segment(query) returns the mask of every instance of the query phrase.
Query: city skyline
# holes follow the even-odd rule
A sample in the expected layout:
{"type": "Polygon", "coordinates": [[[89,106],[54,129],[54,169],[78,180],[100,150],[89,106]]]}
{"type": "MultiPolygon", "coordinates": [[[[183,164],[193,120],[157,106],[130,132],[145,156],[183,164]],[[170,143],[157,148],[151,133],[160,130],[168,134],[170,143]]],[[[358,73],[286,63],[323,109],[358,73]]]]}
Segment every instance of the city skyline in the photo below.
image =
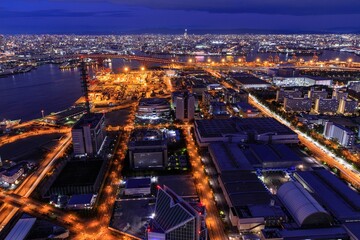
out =
{"type": "Polygon", "coordinates": [[[21,0],[14,1],[3,1],[0,5],[0,17],[3,21],[0,27],[0,32],[4,34],[40,34],[44,33],[55,34],[123,34],[156,33],[180,34],[186,29],[192,34],[217,33],[221,34],[228,33],[358,33],[360,24],[357,20],[360,16],[360,3],[354,0],[338,1],[325,1],[321,0],[296,2],[279,0],[263,2],[259,0],[238,2],[233,0],[207,2],[202,0],[192,1],[169,1],[158,0],[149,2],[139,0],[133,1],[123,0],[101,1],[93,0],[89,1],[79,0],[71,1],[33,0],[29,1],[21,0]]]}
{"type": "Polygon", "coordinates": [[[173,0],[1,0],[0,8],[0,240],[22,239],[131,240],[233,240],[252,239],[275,240],[302,239],[360,239],[360,67],[360,0],[350,0],[173,0]]]}

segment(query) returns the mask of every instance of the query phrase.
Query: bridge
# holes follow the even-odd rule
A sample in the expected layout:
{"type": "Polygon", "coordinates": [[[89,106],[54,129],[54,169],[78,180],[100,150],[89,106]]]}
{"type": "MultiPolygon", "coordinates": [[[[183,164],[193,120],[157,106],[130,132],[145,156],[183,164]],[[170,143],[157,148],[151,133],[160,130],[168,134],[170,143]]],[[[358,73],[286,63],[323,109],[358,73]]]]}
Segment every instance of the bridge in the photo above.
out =
{"type": "Polygon", "coordinates": [[[143,62],[155,63],[164,64],[184,64],[184,62],[181,62],[175,59],[165,58],[163,58],[148,56],[130,55],[120,54],[78,54],[74,55],[67,55],[60,58],[66,59],[85,58],[97,59],[100,63],[106,59],[113,59],[117,58],[118,59],[133,60],[143,62]]]}
{"type": "MultiPolygon", "coordinates": [[[[193,62],[195,61],[187,62],[181,61],[177,58],[165,58],[150,56],[133,55],[123,54],[104,54],[99,53],[95,54],[79,54],[67,55],[59,57],[58,59],[76,59],[87,58],[96,59],[101,64],[106,59],[121,59],[139,61],[139,62],[148,63],[170,64],[185,65],[191,67],[205,67],[210,68],[210,67],[214,70],[244,70],[242,71],[251,70],[266,71],[270,68],[289,68],[289,66],[271,66],[258,64],[260,65],[254,65],[255,62],[242,62],[241,64],[234,62],[222,62],[216,63],[212,65],[208,62],[193,62]]],[[[360,67],[360,63],[356,62],[338,62],[331,61],[327,62],[319,62],[315,64],[295,65],[291,66],[292,68],[308,70],[328,70],[351,71],[359,71],[360,67]]]]}

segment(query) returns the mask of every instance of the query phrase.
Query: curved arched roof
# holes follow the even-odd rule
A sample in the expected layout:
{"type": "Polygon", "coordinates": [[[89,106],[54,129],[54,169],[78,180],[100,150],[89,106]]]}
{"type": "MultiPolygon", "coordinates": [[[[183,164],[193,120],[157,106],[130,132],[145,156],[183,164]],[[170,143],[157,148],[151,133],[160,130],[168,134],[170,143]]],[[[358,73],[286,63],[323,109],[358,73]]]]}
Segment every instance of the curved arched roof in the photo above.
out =
{"type": "Polygon", "coordinates": [[[327,212],[299,183],[295,182],[287,182],[281,186],[278,190],[277,194],[279,198],[288,210],[293,217],[296,222],[301,226],[320,225],[327,225],[330,223],[331,219],[330,215],[327,212]]]}

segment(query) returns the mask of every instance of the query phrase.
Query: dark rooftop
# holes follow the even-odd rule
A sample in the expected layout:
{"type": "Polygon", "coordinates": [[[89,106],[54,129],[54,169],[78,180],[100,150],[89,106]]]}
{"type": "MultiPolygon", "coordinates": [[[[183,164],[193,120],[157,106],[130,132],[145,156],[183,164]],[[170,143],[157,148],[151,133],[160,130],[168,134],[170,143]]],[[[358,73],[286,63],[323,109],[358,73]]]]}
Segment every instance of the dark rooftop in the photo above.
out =
{"type": "Polygon", "coordinates": [[[265,81],[262,80],[256,77],[234,77],[235,80],[239,82],[239,83],[243,85],[250,84],[255,84],[259,85],[266,84],[271,85],[265,81]]]}
{"type": "Polygon", "coordinates": [[[195,123],[198,130],[201,136],[208,137],[220,137],[224,135],[231,134],[235,134],[239,133],[238,129],[236,128],[236,124],[234,120],[232,119],[206,119],[202,120],[196,120],[195,123]]]}
{"type": "Polygon", "coordinates": [[[59,175],[52,186],[53,187],[72,186],[93,185],[95,182],[104,161],[100,160],[90,160],[86,161],[69,161],[59,175]]]}
{"type": "Polygon", "coordinates": [[[69,200],[68,205],[81,204],[85,204],[90,203],[92,198],[93,198],[93,194],[78,194],[80,195],[75,195],[71,196],[71,198],[69,200]]]}
{"type": "Polygon", "coordinates": [[[221,179],[223,183],[230,183],[242,181],[257,181],[259,180],[257,176],[253,173],[250,171],[238,171],[234,172],[226,172],[221,175],[221,179]]]}
{"type": "Polygon", "coordinates": [[[292,167],[303,162],[301,158],[287,146],[283,144],[256,144],[242,145],[235,143],[220,143],[218,142],[209,144],[209,151],[216,167],[219,172],[231,171],[244,170],[251,170],[254,168],[285,168],[292,167]]]}
{"type": "Polygon", "coordinates": [[[250,144],[248,148],[244,150],[244,153],[250,163],[254,164],[270,162],[293,162],[294,164],[301,163],[301,160],[302,161],[298,155],[293,152],[290,148],[283,144],[269,144],[265,145],[261,144],[250,144]]]}
{"type": "Polygon", "coordinates": [[[236,107],[244,111],[248,111],[249,110],[253,112],[257,112],[260,111],[248,103],[246,102],[238,102],[234,105],[236,105],[236,107]]]}
{"type": "Polygon", "coordinates": [[[165,98],[141,98],[139,102],[139,106],[143,106],[158,105],[169,105],[169,101],[165,98]]]}
{"type": "Polygon", "coordinates": [[[261,134],[275,132],[279,134],[295,134],[295,132],[293,131],[288,127],[283,124],[282,124],[273,118],[236,118],[236,123],[238,128],[243,131],[254,131],[259,134],[261,134]]]}
{"type": "Polygon", "coordinates": [[[192,176],[190,175],[170,175],[166,176],[159,176],[158,179],[158,183],[160,186],[164,186],[164,185],[171,189],[171,190],[181,197],[185,198],[186,197],[197,197],[197,193],[192,176]]]}
{"type": "Polygon", "coordinates": [[[296,172],[293,176],[297,179],[304,185],[309,188],[316,198],[337,218],[341,221],[357,220],[360,221],[360,194],[353,190],[337,177],[328,171],[323,169],[323,170],[308,171],[300,172],[296,172]]]}
{"type": "Polygon", "coordinates": [[[99,113],[90,113],[92,114],[87,114],[83,115],[80,119],[73,127],[73,129],[78,129],[83,127],[84,126],[89,125],[91,129],[92,128],[96,127],[104,116],[103,114],[99,113]]]}
{"type": "Polygon", "coordinates": [[[249,171],[239,171],[231,173],[226,173],[220,176],[221,181],[226,189],[226,194],[229,196],[230,200],[234,207],[244,206],[258,204],[269,204],[272,198],[270,194],[260,180],[256,175],[256,174],[249,171]]]}
{"type": "Polygon", "coordinates": [[[151,179],[149,178],[129,178],[131,179],[127,179],[126,183],[125,188],[129,189],[132,188],[139,188],[150,187],[151,183],[151,179]]]}
{"type": "Polygon", "coordinates": [[[220,174],[226,171],[247,170],[253,170],[252,166],[239,147],[236,143],[211,143],[209,146],[209,151],[213,158],[214,163],[217,169],[220,174]]]}
{"type": "Polygon", "coordinates": [[[257,134],[264,134],[268,133],[281,134],[297,134],[288,127],[283,124],[272,118],[239,118],[235,117],[228,119],[212,119],[196,120],[195,124],[201,136],[206,137],[220,137],[225,135],[244,134],[253,132],[257,134]]]}
{"type": "Polygon", "coordinates": [[[165,136],[160,130],[156,129],[135,129],[131,134],[131,136],[129,142],[129,146],[133,147],[138,146],[166,146],[167,144],[166,138],[165,136]]]}

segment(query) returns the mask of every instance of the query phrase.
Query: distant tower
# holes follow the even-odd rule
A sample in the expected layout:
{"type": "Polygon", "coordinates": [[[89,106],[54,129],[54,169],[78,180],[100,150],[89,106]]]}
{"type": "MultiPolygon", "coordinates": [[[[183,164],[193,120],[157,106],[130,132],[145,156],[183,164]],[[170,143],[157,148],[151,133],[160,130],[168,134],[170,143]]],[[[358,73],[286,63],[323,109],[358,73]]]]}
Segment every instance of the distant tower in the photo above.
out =
{"type": "Polygon", "coordinates": [[[89,88],[88,75],[86,65],[84,59],[83,59],[81,63],[81,76],[82,86],[84,94],[85,101],[85,105],[87,113],[90,114],[90,105],[89,101],[88,86],[89,88]]]}
{"type": "Polygon", "coordinates": [[[195,96],[187,92],[185,92],[175,97],[176,109],[175,113],[176,115],[176,119],[183,121],[190,121],[194,120],[195,106],[195,96]]]}
{"type": "Polygon", "coordinates": [[[280,58],[279,55],[276,55],[274,58],[274,63],[279,63],[280,62],[280,58]]]}
{"type": "Polygon", "coordinates": [[[312,58],[313,63],[314,62],[317,62],[318,61],[318,57],[315,51],[314,54],[312,58]]]}
{"type": "Polygon", "coordinates": [[[188,38],[187,29],[185,29],[184,35],[184,39],[187,39],[188,38]]]}
{"type": "Polygon", "coordinates": [[[295,53],[292,57],[292,59],[291,59],[293,62],[297,62],[298,58],[296,54],[295,53]]]}
{"type": "Polygon", "coordinates": [[[4,40],[4,36],[2,35],[0,35],[0,50],[4,50],[5,48],[5,47],[4,44],[5,46],[4,40]]]}
{"type": "Polygon", "coordinates": [[[273,63],[274,61],[274,59],[272,55],[271,54],[268,58],[268,62],[273,63]]]}

